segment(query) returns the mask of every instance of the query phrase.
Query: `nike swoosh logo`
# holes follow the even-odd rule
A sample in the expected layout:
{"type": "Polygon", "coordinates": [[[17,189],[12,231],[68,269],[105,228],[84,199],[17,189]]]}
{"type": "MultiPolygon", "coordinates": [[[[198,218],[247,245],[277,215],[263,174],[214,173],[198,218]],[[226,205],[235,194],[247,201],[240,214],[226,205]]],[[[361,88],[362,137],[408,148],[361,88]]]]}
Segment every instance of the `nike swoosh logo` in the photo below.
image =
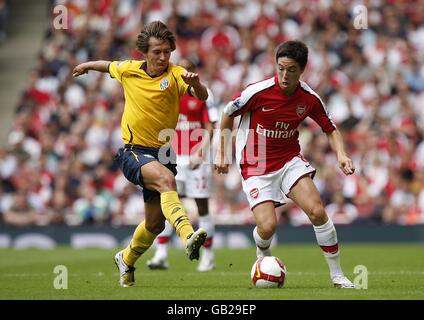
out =
{"type": "Polygon", "coordinates": [[[264,106],[262,109],[263,112],[267,112],[275,110],[275,108],[270,109],[266,109],[264,106]]]}
{"type": "Polygon", "coordinates": [[[256,268],[256,273],[257,271],[256,276],[258,278],[260,278],[261,274],[259,269],[259,265],[257,263],[256,268]]]}

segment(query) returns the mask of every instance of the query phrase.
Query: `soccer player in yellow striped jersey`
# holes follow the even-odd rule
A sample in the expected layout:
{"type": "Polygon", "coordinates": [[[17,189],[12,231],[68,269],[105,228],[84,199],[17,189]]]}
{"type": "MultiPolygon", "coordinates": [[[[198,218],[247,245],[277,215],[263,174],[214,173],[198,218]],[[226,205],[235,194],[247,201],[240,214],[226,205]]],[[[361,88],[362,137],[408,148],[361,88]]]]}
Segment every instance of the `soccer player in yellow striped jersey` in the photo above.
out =
{"type": "Polygon", "coordinates": [[[164,72],[160,75],[152,77],[147,73],[147,61],[126,60],[121,62],[115,61],[109,64],[109,72],[112,77],[117,79],[123,85],[125,92],[125,109],[122,118],[121,124],[124,142],[127,143],[160,148],[165,142],[158,140],[160,130],[166,128],[175,129],[179,113],[179,107],[175,105],[185,93],[189,85],[184,82],[181,76],[187,72],[182,67],[169,63],[164,72]]]}
{"type": "Polygon", "coordinates": [[[161,163],[162,159],[174,158],[173,149],[158,137],[163,129],[175,129],[178,119],[180,99],[187,92],[201,100],[206,100],[208,95],[206,87],[202,84],[197,73],[187,72],[184,68],[174,65],[170,60],[171,52],[176,48],[174,35],[161,21],[154,21],[143,28],[137,39],[137,49],[144,54],[146,60],[140,61],[133,60],[121,61],[91,61],[80,64],[73,69],[73,76],[79,76],[91,70],[109,73],[111,77],[117,79],[123,87],[125,98],[125,108],[121,123],[124,147],[119,150],[115,158],[126,178],[134,184],[142,186],[145,205],[145,219],[137,226],[130,243],[126,248],[115,255],[115,261],[120,273],[120,286],[127,287],[134,285],[134,265],[137,260],[152,244],[157,235],[163,231],[165,218],[171,223],[186,247],[186,252],[190,260],[199,259],[199,251],[207,236],[205,230],[199,228],[195,233],[176,191],[176,161],[161,163]]]}

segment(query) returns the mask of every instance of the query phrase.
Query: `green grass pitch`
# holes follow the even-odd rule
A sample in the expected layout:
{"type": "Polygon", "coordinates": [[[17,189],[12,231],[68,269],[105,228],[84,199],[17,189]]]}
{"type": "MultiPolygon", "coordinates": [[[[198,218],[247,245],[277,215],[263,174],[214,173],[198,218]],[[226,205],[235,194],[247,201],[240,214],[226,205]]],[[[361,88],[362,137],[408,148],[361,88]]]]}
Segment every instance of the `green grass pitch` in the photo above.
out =
{"type": "Polygon", "coordinates": [[[212,272],[200,273],[196,271],[197,261],[189,261],[182,250],[171,248],[169,254],[170,269],[166,271],[151,271],[146,266],[146,262],[154,253],[150,249],[136,264],[137,269],[135,274],[136,286],[129,288],[120,288],[118,282],[118,272],[113,262],[113,256],[117,250],[84,249],[79,250],[63,247],[52,250],[22,250],[0,249],[0,299],[85,299],[164,300],[234,300],[345,299],[397,299],[424,299],[424,246],[417,244],[346,244],[342,246],[342,265],[346,274],[352,281],[356,275],[354,269],[356,265],[364,265],[368,271],[368,290],[336,289],[331,286],[326,264],[319,247],[313,244],[304,245],[286,245],[273,248],[273,254],[281,258],[287,267],[288,273],[285,286],[279,289],[256,289],[250,281],[250,270],[255,258],[255,249],[216,249],[217,268],[212,272]],[[68,272],[67,289],[54,289],[55,278],[63,273],[53,273],[56,265],[65,265],[68,272]]]}

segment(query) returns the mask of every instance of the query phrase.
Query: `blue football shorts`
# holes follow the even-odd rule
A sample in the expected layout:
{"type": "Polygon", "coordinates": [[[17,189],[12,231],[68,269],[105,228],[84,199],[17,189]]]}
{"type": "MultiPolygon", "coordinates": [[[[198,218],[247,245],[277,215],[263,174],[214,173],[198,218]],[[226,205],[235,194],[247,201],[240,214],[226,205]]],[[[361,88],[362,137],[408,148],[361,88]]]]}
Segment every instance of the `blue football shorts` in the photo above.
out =
{"type": "Polygon", "coordinates": [[[137,145],[126,144],[123,148],[120,148],[114,158],[126,178],[127,179],[134,184],[143,187],[143,197],[145,202],[150,202],[154,199],[161,196],[159,192],[145,188],[143,184],[143,179],[140,168],[144,165],[156,160],[161,163],[171,171],[175,175],[177,174],[176,163],[176,157],[174,152],[171,147],[165,146],[167,147],[158,148],[148,147],[137,145]]]}

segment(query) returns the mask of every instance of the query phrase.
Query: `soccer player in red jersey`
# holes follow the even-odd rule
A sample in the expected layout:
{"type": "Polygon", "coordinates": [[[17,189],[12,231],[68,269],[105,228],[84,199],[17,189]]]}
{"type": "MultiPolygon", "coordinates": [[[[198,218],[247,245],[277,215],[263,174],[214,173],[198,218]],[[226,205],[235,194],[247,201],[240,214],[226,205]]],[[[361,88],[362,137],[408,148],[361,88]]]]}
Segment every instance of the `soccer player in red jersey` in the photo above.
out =
{"type": "Polygon", "coordinates": [[[335,227],[325,211],[320,195],[312,180],[315,170],[300,152],[298,125],[307,117],[312,118],[322,129],[327,134],[331,147],[336,154],[339,166],[345,175],[353,174],[355,169],[352,161],[346,154],[342,138],[320,97],[304,82],[299,79],[307,65],[308,47],[300,41],[289,41],[279,45],[276,50],[276,75],[270,78],[250,85],[237,97],[225,106],[220,123],[221,134],[218,153],[215,162],[215,168],[218,173],[224,174],[228,172],[230,158],[228,154],[231,143],[228,135],[233,126],[234,117],[241,116],[236,138],[236,157],[242,178],[242,184],[255,218],[257,225],[252,234],[256,243],[258,257],[271,255],[270,246],[277,224],[275,207],[286,203],[289,198],[307,214],[313,226],[318,244],[322,249],[330,270],[330,276],[334,286],[342,288],[354,288],[353,284],[343,273],[340,263],[340,252],[335,227]]]}

